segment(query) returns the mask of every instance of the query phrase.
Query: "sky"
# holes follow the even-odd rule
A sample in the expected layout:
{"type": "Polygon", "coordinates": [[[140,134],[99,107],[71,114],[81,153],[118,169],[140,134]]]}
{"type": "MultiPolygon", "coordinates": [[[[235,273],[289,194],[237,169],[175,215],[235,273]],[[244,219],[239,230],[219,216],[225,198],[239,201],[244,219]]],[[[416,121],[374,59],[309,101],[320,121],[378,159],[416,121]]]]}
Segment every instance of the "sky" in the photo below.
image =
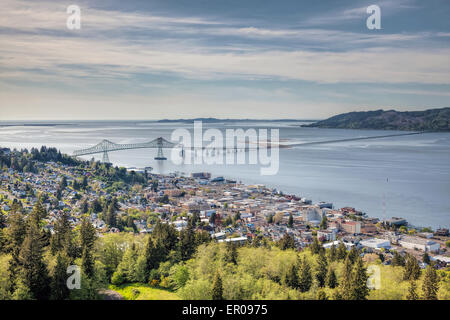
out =
{"type": "Polygon", "coordinates": [[[438,0],[303,1],[297,0],[127,0],[79,1],[1,0],[0,23],[0,120],[172,119],[201,117],[275,119],[320,119],[344,112],[381,109],[420,110],[450,106],[450,0],[438,0]],[[381,29],[369,30],[366,25],[368,5],[379,5],[381,12],[381,29]],[[81,11],[81,28],[70,30],[66,25],[69,5],[78,5],[81,11]]]}

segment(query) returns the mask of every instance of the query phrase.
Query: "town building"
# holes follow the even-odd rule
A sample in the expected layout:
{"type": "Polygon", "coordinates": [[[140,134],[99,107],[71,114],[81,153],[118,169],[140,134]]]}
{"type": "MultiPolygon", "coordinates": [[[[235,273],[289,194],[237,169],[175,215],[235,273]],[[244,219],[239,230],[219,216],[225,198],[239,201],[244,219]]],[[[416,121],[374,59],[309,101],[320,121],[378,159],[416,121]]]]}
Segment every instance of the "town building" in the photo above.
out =
{"type": "Polygon", "coordinates": [[[434,241],[431,240],[418,237],[408,236],[402,236],[398,241],[399,244],[403,247],[409,249],[416,249],[424,251],[435,252],[436,252],[440,250],[440,245],[434,241]]]}
{"type": "Polygon", "coordinates": [[[391,245],[389,240],[383,239],[371,238],[369,239],[361,240],[359,244],[364,247],[375,249],[379,250],[379,249],[383,248],[386,249],[390,249],[391,245]]]}

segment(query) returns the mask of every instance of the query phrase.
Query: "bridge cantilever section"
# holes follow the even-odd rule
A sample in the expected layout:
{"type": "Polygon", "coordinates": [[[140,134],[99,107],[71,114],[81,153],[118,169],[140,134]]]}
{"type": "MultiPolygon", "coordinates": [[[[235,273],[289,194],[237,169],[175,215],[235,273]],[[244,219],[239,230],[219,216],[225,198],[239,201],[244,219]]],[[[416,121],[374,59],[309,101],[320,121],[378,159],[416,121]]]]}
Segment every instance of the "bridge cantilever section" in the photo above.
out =
{"type": "Polygon", "coordinates": [[[105,139],[93,147],[73,151],[73,156],[79,156],[99,153],[103,153],[103,162],[109,162],[108,152],[115,151],[131,149],[148,148],[158,148],[158,157],[163,158],[162,152],[162,148],[171,148],[177,145],[161,137],[160,137],[149,142],[144,143],[124,144],[117,144],[105,139]]]}

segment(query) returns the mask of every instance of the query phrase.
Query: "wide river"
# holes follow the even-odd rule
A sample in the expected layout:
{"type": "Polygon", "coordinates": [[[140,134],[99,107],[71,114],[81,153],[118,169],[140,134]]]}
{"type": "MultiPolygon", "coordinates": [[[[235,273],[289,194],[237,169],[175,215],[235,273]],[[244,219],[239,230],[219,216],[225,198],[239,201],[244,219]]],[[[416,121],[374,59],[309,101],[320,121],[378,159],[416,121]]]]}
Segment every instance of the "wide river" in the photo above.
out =
{"type": "MultiPolygon", "coordinates": [[[[350,141],[328,144],[309,145],[280,149],[279,160],[279,172],[275,175],[260,175],[260,165],[176,165],[170,161],[170,150],[164,150],[169,161],[154,161],[157,149],[139,149],[109,152],[109,160],[116,165],[140,168],[150,166],[159,173],[208,171],[214,176],[221,176],[238,180],[248,184],[259,183],[290,193],[311,199],[315,202],[322,201],[332,202],[335,207],[351,206],[374,217],[387,218],[394,216],[406,218],[413,226],[450,227],[450,133],[429,133],[420,135],[402,136],[371,140],[350,141]]],[[[161,136],[169,140],[174,129],[185,128],[192,131],[192,124],[180,123],[159,123],[147,121],[85,122],[40,122],[38,126],[33,123],[5,126],[12,123],[0,122],[0,146],[21,149],[45,145],[59,148],[63,152],[70,154],[75,150],[92,146],[104,139],[117,143],[139,143],[149,141],[161,136]]],[[[400,133],[395,131],[300,128],[298,122],[227,122],[204,125],[204,129],[212,127],[220,129],[278,128],[281,142],[288,144],[364,137],[400,133]]],[[[95,154],[95,159],[101,159],[102,154],[95,154]]],[[[93,156],[84,156],[85,160],[93,156]]]]}

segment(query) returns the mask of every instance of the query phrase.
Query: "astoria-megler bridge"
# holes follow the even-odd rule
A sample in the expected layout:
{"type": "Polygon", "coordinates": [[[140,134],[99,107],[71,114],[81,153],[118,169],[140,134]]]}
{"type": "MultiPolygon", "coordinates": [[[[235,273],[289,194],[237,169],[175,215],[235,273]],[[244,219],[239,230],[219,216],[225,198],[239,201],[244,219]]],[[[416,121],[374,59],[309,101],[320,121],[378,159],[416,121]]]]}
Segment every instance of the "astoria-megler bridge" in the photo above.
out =
{"type": "MultiPolygon", "coordinates": [[[[74,151],[72,156],[79,156],[99,153],[103,153],[103,162],[109,163],[109,159],[108,152],[131,149],[148,148],[158,148],[158,153],[154,160],[168,160],[163,154],[163,148],[172,148],[178,145],[160,137],[145,143],[125,144],[117,144],[105,139],[93,147],[74,151]]],[[[428,132],[406,132],[408,133],[393,134],[374,136],[332,140],[307,142],[285,145],[277,145],[280,147],[289,147],[287,148],[306,146],[324,144],[347,142],[353,141],[374,139],[421,134],[428,132]]],[[[231,148],[223,147],[223,151],[228,152],[248,151],[250,149],[258,149],[260,144],[257,144],[253,146],[246,145],[244,148],[239,148],[235,146],[231,148]]],[[[199,149],[206,150],[210,149],[218,152],[221,148],[203,146],[199,149]]],[[[180,145],[182,154],[184,157],[184,149],[186,148],[180,145]]],[[[190,150],[196,150],[197,148],[191,146],[190,150]]],[[[266,146],[271,149],[271,143],[266,146]]]]}
{"type": "Polygon", "coordinates": [[[163,148],[173,148],[176,144],[168,141],[161,137],[160,137],[148,142],[144,143],[126,144],[117,144],[105,139],[96,145],[92,147],[84,149],[77,150],[73,152],[73,156],[79,156],[99,153],[103,153],[103,157],[102,161],[109,164],[109,159],[108,152],[113,151],[132,149],[147,148],[158,148],[158,153],[154,160],[168,160],[163,154],[163,148]]]}
{"type": "MultiPolygon", "coordinates": [[[[73,156],[77,156],[88,155],[92,154],[103,153],[103,157],[102,161],[109,164],[109,159],[108,152],[113,151],[125,150],[129,149],[150,148],[157,148],[158,150],[157,156],[153,159],[158,160],[167,160],[163,153],[163,148],[172,148],[178,146],[176,144],[169,141],[161,137],[145,143],[125,144],[117,144],[105,139],[96,145],[92,147],[84,149],[77,150],[73,152],[73,156]]],[[[231,152],[247,151],[250,149],[257,149],[260,147],[257,145],[252,147],[247,145],[243,148],[239,148],[236,146],[232,148],[222,147],[223,151],[233,151],[231,152]]],[[[220,148],[214,147],[209,147],[203,146],[198,148],[194,147],[186,148],[196,152],[197,149],[205,150],[209,150],[219,152],[220,148]]],[[[181,148],[181,152],[183,157],[186,149],[183,145],[178,145],[181,148]]],[[[270,144],[268,147],[270,148],[270,144]]]]}

